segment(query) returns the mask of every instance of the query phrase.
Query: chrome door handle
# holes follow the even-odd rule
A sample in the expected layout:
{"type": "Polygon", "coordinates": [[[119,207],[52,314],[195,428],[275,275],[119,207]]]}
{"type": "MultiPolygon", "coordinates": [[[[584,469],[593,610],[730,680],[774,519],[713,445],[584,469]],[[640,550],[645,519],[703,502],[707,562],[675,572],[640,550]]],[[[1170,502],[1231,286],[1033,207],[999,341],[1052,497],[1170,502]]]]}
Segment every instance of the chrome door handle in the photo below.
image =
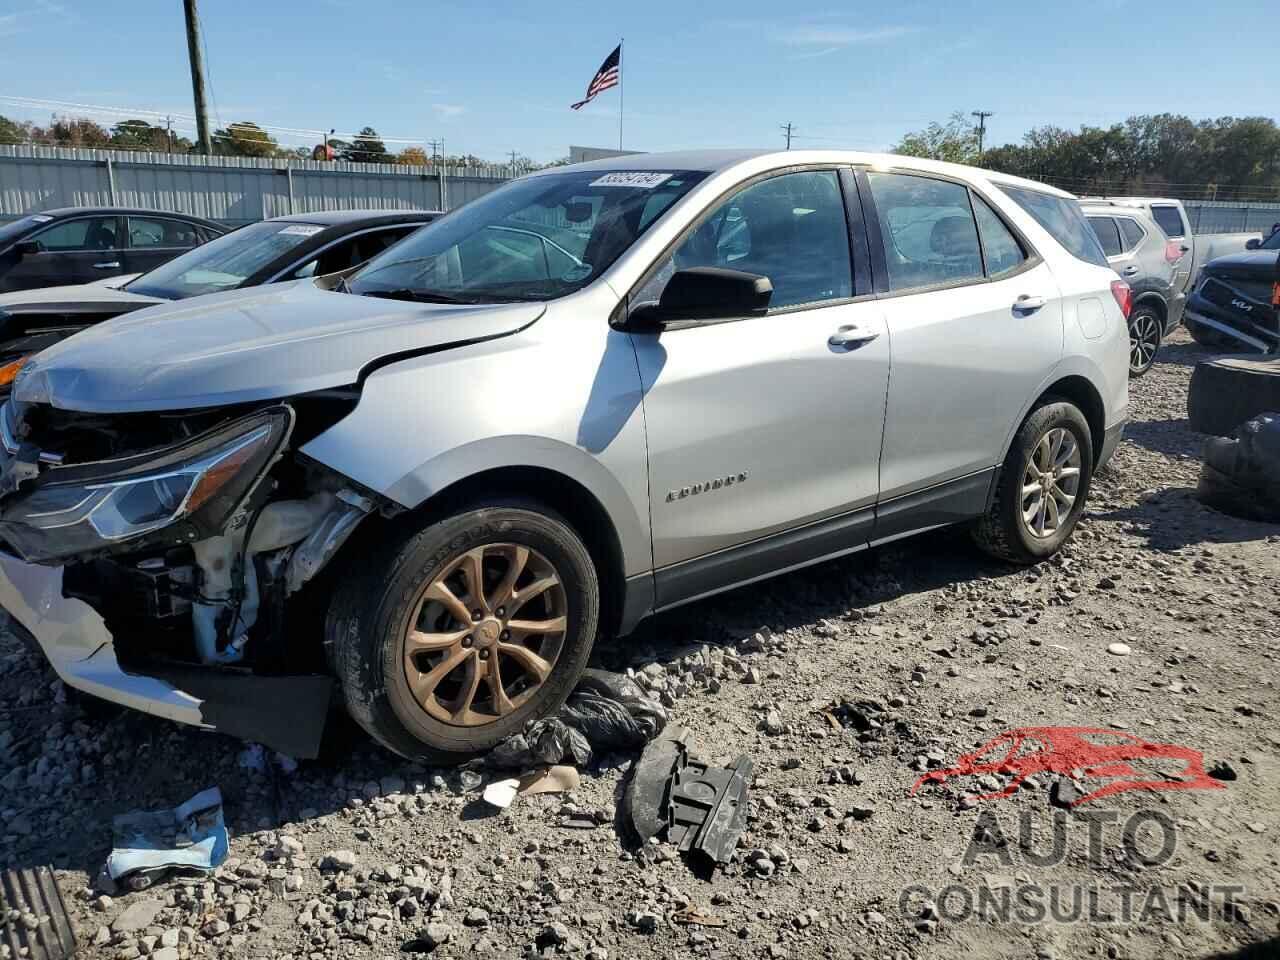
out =
{"type": "Polygon", "coordinates": [[[880,333],[861,329],[855,325],[846,325],[838,328],[836,332],[829,337],[828,342],[831,347],[853,347],[868,343],[878,338],[880,333]]]}
{"type": "Polygon", "coordinates": [[[91,266],[95,269],[100,269],[104,270],[109,269],[120,269],[121,265],[119,261],[111,261],[109,262],[103,262],[95,263],[91,266]]]}
{"type": "Polygon", "coordinates": [[[1029,312],[1033,312],[1041,309],[1045,306],[1047,301],[1044,297],[1038,296],[1020,295],[1013,306],[1016,311],[1029,312]]]}

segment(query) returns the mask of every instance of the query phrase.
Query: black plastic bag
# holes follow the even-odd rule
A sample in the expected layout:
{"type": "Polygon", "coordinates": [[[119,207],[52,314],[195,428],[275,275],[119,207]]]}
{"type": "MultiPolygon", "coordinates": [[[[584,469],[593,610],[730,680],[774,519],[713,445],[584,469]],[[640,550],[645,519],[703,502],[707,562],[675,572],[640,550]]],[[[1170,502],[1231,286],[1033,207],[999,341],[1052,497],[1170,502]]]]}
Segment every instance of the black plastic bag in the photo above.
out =
{"type": "Polygon", "coordinates": [[[665,729],[668,718],[664,707],[644,693],[636,683],[624,675],[593,669],[585,672],[565,704],[555,716],[532,722],[524,731],[499,744],[485,759],[485,766],[500,769],[517,769],[566,763],[581,767],[589,766],[594,752],[640,749],[665,729]]]}

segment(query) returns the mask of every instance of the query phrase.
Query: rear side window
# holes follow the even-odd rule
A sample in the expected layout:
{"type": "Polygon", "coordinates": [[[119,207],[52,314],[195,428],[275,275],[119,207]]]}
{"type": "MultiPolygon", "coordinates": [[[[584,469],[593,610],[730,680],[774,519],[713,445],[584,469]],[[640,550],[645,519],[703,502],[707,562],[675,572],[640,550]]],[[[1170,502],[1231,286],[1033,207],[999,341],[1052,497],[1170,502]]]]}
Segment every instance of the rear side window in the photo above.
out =
{"type": "Polygon", "coordinates": [[[1100,266],[1109,267],[1108,262],[1096,235],[1087,223],[1077,201],[1024,188],[998,184],[999,188],[1025,211],[1071,254],[1082,261],[1100,266]]]}
{"type": "Polygon", "coordinates": [[[1104,252],[1108,257],[1117,256],[1122,253],[1122,248],[1119,231],[1115,221],[1109,217],[1088,217],[1089,223],[1101,243],[1104,252]]]}
{"type": "Polygon", "coordinates": [[[1118,223],[1121,231],[1124,249],[1130,251],[1141,245],[1146,235],[1144,230],[1135,220],[1128,218],[1118,218],[1118,223]]]}
{"type": "Polygon", "coordinates": [[[1021,267],[1027,258],[1022,246],[1006,225],[982,198],[974,194],[973,199],[974,209],[983,249],[988,276],[997,279],[1021,267]]]}
{"type": "Polygon", "coordinates": [[[1176,207],[1165,205],[1152,205],[1152,216],[1166,235],[1172,239],[1185,237],[1185,231],[1181,217],[1176,207]]]}
{"type": "Polygon", "coordinates": [[[912,175],[869,172],[868,178],[880,225],[890,286],[894,291],[984,278],[982,254],[967,188],[959,184],[912,175]]]}

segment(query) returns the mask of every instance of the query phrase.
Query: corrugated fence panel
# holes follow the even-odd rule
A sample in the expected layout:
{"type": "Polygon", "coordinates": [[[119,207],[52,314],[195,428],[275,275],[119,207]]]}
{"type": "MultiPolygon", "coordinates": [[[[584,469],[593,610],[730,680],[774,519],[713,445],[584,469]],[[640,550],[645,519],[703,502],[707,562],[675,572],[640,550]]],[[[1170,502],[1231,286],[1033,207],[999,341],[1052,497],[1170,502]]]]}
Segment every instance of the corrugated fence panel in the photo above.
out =
{"type": "Polygon", "coordinates": [[[439,168],[228,157],[209,157],[119,151],[0,145],[0,222],[33,212],[64,206],[118,205],[188,213],[236,225],[280,215],[341,209],[450,209],[490,192],[509,178],[509,170],[499,167],[445,169],[445,203],[441,196],[441,173],[439,168]]]}
{"type": "Polygon", "coordinates": [[[1251,232],[1270,233],[1272,226],[1280,222],[1280,202],[1184,201],[1194,232],[1200,234],[1251,232]]]}

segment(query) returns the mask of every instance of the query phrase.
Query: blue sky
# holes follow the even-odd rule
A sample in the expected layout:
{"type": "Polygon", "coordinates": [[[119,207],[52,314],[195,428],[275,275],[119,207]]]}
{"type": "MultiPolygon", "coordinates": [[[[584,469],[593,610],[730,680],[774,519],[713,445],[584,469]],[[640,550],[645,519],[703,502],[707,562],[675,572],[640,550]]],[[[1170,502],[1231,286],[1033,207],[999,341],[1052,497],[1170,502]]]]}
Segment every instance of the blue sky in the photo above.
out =
{"type": "MultiPolygon", "coordinates": [[[[1174,111],[1197,117],[1277,115],[1276,90],[1261,75],[1280,40],[1274,5],[1256,0],[1140,2],[1136,0],[1075,0],[1065,3],[946,0],[832,4],[763,0],[608,3],[556,0],[528,4],[383,0],[201,0],[214,103],[219,121],[246,120],[300,130],[373,126],[387,138],[445,139],[448,152],[469,152],[497,161],[513,149],[542,161],[565,155],[569,144],[616,146],[618,90],[608,91],[579,114],[568,110],[619,37],[625,37],[625,144],[633,149],[781,145],[780,123],[794,122],[799,146],[888,147],[904,133],[959,110],[991,109],[988,144],[1016,140],[1032,125],[1105,125],[1135,113],[1174,111]]],[[[181,0],[0,0],[0,98],[22,97],[190,115],[192,111],[181,0]]],[[[0,101],[0,114],[45,123],[52,108],[0,101]]],[[[279,132],[282,143],[314,143],[310,134],[279,132]]]]}

